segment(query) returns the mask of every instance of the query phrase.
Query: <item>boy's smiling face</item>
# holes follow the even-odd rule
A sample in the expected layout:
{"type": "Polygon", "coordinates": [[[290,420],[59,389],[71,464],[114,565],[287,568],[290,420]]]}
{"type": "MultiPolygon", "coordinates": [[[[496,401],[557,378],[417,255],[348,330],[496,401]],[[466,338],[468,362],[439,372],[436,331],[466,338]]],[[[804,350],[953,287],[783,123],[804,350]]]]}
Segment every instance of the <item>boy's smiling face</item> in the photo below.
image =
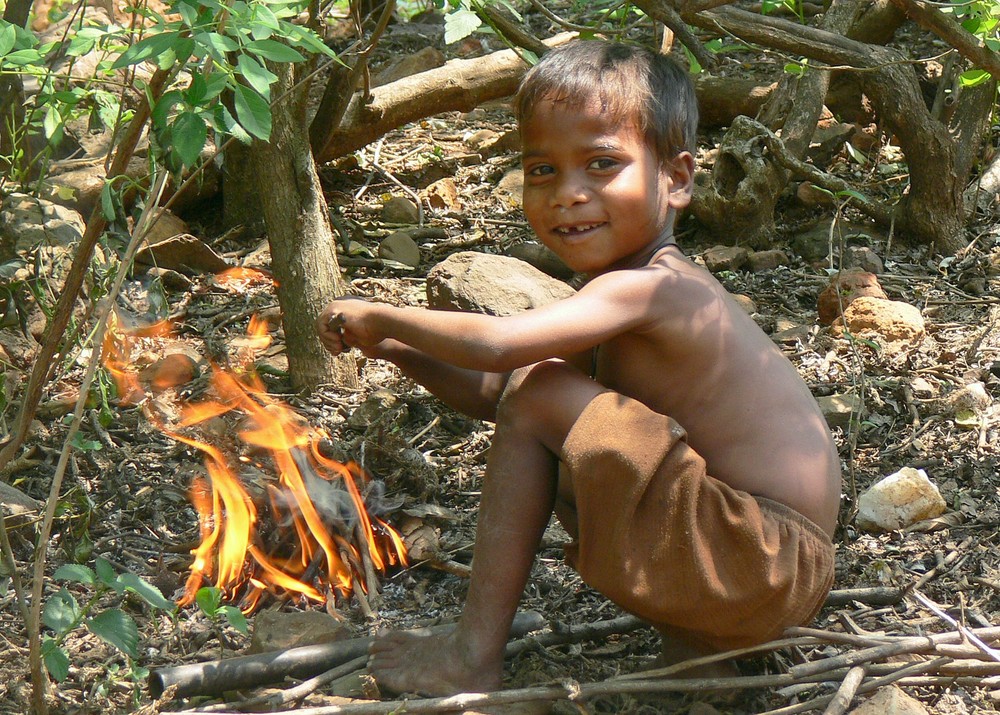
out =
{"type": "Polygon", "coordinates": [[[577,106],[546,100],[539,102],[521,128],[524,178],[523,211],[540,239],[574,271],[595,274],[612,269],[644,265],[672,229],[673,210],[685,207],[690,199],[693,162],[686,151],[668,165],[662,165],[639,128],[631,123],[622,123],[602,112],[596,100],[577,106]]]}

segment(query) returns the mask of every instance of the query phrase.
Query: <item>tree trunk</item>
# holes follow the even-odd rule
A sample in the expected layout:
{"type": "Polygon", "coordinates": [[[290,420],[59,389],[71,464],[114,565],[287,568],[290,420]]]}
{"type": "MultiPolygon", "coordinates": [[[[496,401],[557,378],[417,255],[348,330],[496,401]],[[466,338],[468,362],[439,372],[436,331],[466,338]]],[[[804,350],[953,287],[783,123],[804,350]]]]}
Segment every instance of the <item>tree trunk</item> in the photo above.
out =
{"type": "MultiPolygon", "coordinates": [[[[315,327],[315,318],[330,299],[344,292],[325,200],[310,150],[305,119],[306,89],[300,87],[272,107],[273,122],[270,142],[255,141],[251,158],[271,250],[272,270],[278,284],[277,293],[282,312],[287,353],[293,386],[297,389],[307,390],[332,380],[338,385],[357,387],[356,361],[348,354],[335,359],[320,344],[315,327]]],[[[270,70],[280,77],[271,89],[276,97],[285,95],[294,84],[291,65],[270,63],[270,70]]]]}

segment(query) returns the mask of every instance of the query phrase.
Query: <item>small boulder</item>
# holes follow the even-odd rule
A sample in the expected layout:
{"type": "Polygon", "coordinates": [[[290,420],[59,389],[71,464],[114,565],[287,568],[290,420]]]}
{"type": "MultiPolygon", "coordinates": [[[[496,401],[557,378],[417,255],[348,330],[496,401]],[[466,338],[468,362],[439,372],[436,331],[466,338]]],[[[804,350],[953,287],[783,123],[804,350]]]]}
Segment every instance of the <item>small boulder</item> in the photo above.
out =
{"type": "Polygon", "coordinates": [[[964,412],[978,414],[983,412],[993,404],[993,398],[987,391],[984,383],[978,381],[963,386],[949,393],[935,402],[935,408],[951,416],[956,416],[964,412]]]}
{"type": "Polygon", "coordinates": [[[844,313],[832,326],[834,335],[839,336],[846,330],[855,336],[865,338],[881,338],[885,343],[914,345],[921,340],[925,332],[924,322],[919,309],[906,303],[865,296],[854,299],[844,313]]]}
{"type": "Polygon", "coordinates": [[[753,300],[753,299],[746,295],[742,294],[731,294],[731,296],[736,303],[749,315],[757,314],[757,306],[753,300]]]}
{"type": "Polygon", "coordinates": [[[397,231],[384,238],[378,248],[379,257],[385,260],[390,260],[412,268],[419,267],[421,256],[419,247],[406,231],[397,231]]]}
{"type": "Polygon", "coordinates": [[[427,276],[428,303],[431,308],[480,312],[493,315],[509,315],[569,297],[575,292],[572,287],[543,273],[525,262],[510,257],[472,252],[460,252],[452,255],[432,269],[427,276]]]}
{"type": "Polygon", "coordinates": [[[901,529],[921,520],[935,518],[945,512],[947,506],[938,489],[930,480],[924,470],[905,467],[873,485],[858,498],[857,526],[868,531],[891,531],[901,529]]]}
{"type": "Polygon", "coordinates": [[[849,713],[849,715],[928,715],[928,711],[922,703],[906,693],[896,686],[891,685],[878,689],[874,695],[849,713]]]}
{"type": "Polygon", "coordinates": [[[884,299],[888,299],[875,274],[853,269],[839,272],[834,276],[818,298],[818,314],[820,325],[830,325],[857,297],[868,296],[884,299]]]}
{"type": "Polygon", "coordinates": [[[568,267],[556,253],[544,245],[536,242],[522,242],[511,246],[506,253],[510,256],[526,262],[545,273],[560,280],[568,280],[576,274],[568,267]]]}
{"type": "Polygon", "coordinates": [[[283,612],[265,610],[259,612],[254,619],[254,628],[248,653],[262,653],[302,646],[333,642],[349,638],[350,632],[346,625],[326,613],[317,611],[283,612]]]}
{"type": "Polygon", "coordinates": [[[523,173],[521,169],[514,169],[507,172],[498,183],[494,192],[494,196],[513,208],[519,208],[522,206],[523,184],[523,173]]]}
{"type": "Polygon", "coordinates": [[[428,203],[431,208],[436,211],[446,211],[457,212],[461,210],[462,206],[457,187],[453,179],[447,177],[431,183],[422,193],[423,197],[428,203]]]}
{"type": "Polygon", "coordinates": [[[831,428],[847,429],[853,416],[860,417],[863,405],[861,398],[857,394],[849,393],[845,394],[836,394],[817,398],[817,402],[824,417],[831,428]]]}
{"type": "Polygon", "coordinates": [[[231,266],[209,246],[198,238],[190,234],[178,234],[154,244],[146,244],[136,253],[135,263],[140,266],[156,266],[187,274],[210,273],[220,273],[231,266]]]}
{"type": "Polygon", "coordinates": [[[846,249],[844,257],[843,269],[850,269],[855,268],[861,271],[873,274],[880,274],[885,272],[884,264],[882,260],[874,250],[866,246],[851,246],[846,249]]]}
{"type": "Polygon", "coordinates": [[[12,193],[5,197],[0,208],[0,260],[8,260],[18,253],[40,245],[58,247],[76,246],[86,229],[84,220],[77,212],[49,201],[24,194],[12,193]]]}
{"type": "Polygon", "coordinates": [[[702,255],[706,267],[713,273],[725,271],[738,271],[747,266],[750,253],[748,249],[742,247],[716,246],[705,251],[702,255]]]}
{"type": "Polygon", "coordinates": [[[397,196],[391,198],[384,204],[380,214],[381,220],[386,223],[395,224],[418,224],[420,220],[420,212],[418,207],[411,199],[404,197],[397,196]]]}
{"type": "Polygon", "coordinates": [[[770,249],[751,253],[748,258],[748,264],[751,272],[756,273],[775,269],[781,266],[785,266],[789,265],[789,259],[787,255],[784,251],[777,249],[770,249]]]}
{"type": "Polygon", "coordinates": [[[444,65],[446,60],[442,52],[434,47],[428,46],[413,54],[407,55],[392,62],[376,74],[372,80],[372,86],[377,87],[444,65]]]}

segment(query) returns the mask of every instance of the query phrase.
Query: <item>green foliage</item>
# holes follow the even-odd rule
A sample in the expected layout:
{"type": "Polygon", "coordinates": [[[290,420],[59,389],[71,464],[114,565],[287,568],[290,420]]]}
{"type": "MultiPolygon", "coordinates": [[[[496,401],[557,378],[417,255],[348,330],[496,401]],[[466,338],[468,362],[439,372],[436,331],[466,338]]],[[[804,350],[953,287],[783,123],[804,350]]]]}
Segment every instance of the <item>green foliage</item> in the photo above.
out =
{"type": "MultiPolygon", "coordinates": [[[[971,1],[951,4],[945,3],[934,5],[943,13],[952,15],[962,26],[965,30],[976,36],[991,52],[1000,52],[1000,2],[996,0],[971,0],[971,1]]],[[[980,68],[974,68],[964,71],[959,77],[962,86],[975,86],[990,79],[991,74],[980,68]]]]}
{"type": "MultiPolygon", "coordinates": [[[[165,16],[148,9],[138,10],[152,23],[143,38],[131,44],[127,31],[117,25],[81,27],[61,42],[42,44],[33,33],[0,20],[0,70],[38,78],[41,89],[28,108],[27,130],[44,138],[51,149],[62,140],[67,120],[89,114],[92,122],[109,127],[130,115],[121,112],[118,97],[107,89],[117,72],[144,63],[152,64],[178,78],[190,77],[171,86],[152,109],[151,133],[158,160],[172,172],[196,164],[210,131],[247,142],[254,137],[267,140],[271,130],[271,87],[278,77],[266,68],[266,62],[299,63],[314,55],[336,56],[312,30],[292,22],[307,6],[306,0],[237,0],[226,5],[216,0],[173,0],[165,16]],[[70,84],[65,76],[56,76],[49,67],[49,58],[65,55],[73,59],[97,49],[105,50],[110,57],[98,67],[98,77],[82,86],[70,84]],[[235,116],[219,99],[225,90],[233,91],[235,116]]],[[[109,187],[102,195],[102,209],[107,217],[117,212],[109,187]]]]}
{"type": "Polygon", "coordinates": [[[97,557],[93,568],[82,564],[65,564],[55,571],[54,580],[79,585],[92,592],[85,604],[81,605],[66,585],[47,599],[42,612],[42,623],[53,632],[43,637],[42,652],[44,663],[51,677],[60,682],[68,676],[70,665],[69,655],[63,647],[63,642],[68,635],[82,627],[119,650],[131,661],[138,657],[139,634],[135,621],[119,607],[113,607],[99,610],[99,604],[105,595],[116,594],[121,599],[130,594],[135,595],[151,607],[172,615],[176,610],[175,604],[164,597],[156,588],[132,572],[118,573],[106,559],[97,557]]]}
{"type": "Polygon", "coordinates": [[[200,610],[212,621],[218,623],[224,619],[231,626],[244,635],[249,632],[247,620],[242,612],[236,607],[222,603],[222,590],[216,587],[202,587],[196,593],[196,602],[200,610]]]}

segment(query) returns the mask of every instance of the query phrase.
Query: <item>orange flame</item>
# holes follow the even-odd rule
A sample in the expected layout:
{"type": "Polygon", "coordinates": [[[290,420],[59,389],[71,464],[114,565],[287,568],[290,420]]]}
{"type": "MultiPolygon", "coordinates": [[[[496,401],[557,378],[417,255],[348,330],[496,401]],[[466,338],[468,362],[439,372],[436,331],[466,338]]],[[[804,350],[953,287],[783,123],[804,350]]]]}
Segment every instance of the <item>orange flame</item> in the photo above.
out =
{"type": "MultiPolygon", "coordinates": [[[[126,404],[143,404],[145,414],[168,436],[203,452],[206,475],[194,478],[189,496],[199,518],[200,545],[192,550],[193,562],[179,605],[193,604],[198,589],[208,582],[220,588],[230,602],[238,602],[247,613],[255,609],[264,593],[297,595],[320,604],[331,597],[349,597],[357,586],[367,594],[366,564],[379,573],[391,565],[406,565],[406,551],[399,534],[383,521],[369,516],[361,490],[372,478],[356,463],[343,464],[322,455],[319,445],[328,435],[308,425],[302,417],[269,395],[257,374],[249,370],[237,376],[218,366],[213,366],[209,390],[214,398],[182,404],[179,417],[171,427],[153,410],[139,375],[131,367],[136,347],[150,348],[140,343],[169,335],[169,325],[126,331],[117,316],[110,323],[104,342],[105,364],[126,404]],[[271,510],[261,516],[256,502],[233,462],[264,466],[253,461],[265,452],[277,477],[265,485],[271,510]],[[242,421],[234,433],[250,457],[188,433],[207,432],[211,419],[237,417],[242,421]],[[271,528],[266,541],[278,544],[267,548],[259,526],[263,520],[271,528]]],[[[257,350],[269,343],[266,321],[251,319],[250,339],[257,350]]]]}

